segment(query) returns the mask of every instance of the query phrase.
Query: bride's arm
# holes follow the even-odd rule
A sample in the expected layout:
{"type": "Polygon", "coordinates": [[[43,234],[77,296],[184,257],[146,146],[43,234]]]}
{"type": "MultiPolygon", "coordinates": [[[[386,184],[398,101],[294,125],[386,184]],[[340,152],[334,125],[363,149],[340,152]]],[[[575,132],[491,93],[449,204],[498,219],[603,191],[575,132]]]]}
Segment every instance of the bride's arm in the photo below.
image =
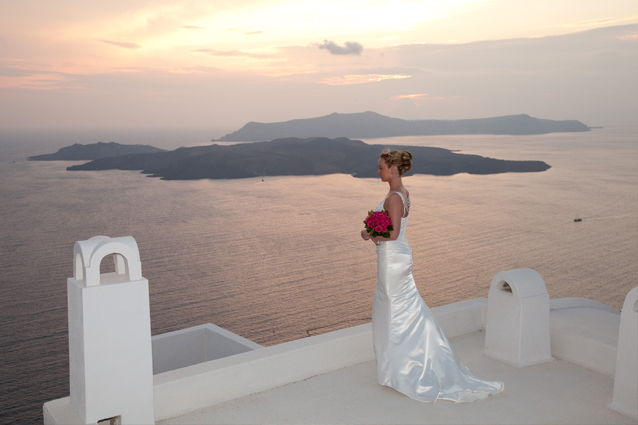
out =
{"type": "Polygon", "coordinates": [[[397,239],[400,233],[401,219],[403,215],[404,209],[403,203],[399,195],[393,192],[386,200],[384,205],[392,221],[393,229],[390,233],[390,237],[388,238],[380,237],[370,238],[375,244],[382,241],[393,241],[397,239]]]}

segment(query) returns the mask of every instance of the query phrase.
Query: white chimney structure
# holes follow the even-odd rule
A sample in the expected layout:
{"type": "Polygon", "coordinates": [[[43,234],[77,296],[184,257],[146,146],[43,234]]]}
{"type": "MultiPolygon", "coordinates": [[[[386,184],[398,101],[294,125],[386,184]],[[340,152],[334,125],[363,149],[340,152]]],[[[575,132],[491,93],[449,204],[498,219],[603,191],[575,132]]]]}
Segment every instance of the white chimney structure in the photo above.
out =
{"type": "Polygon", "coordinates": [[[550,334],[550,319],[549,296],[542,278],[538,273],[531,269],[517,269],[498,272],[492,280],[488,295],[488,304],[485,331],[485,354],[503,362],[519,367],[542,363],[553,360],[551,355],[550,334]]]}
{"type": "Polygon", "coordinates": [[[154,424],[152,346],[151,337],[148,280],[142,277],[140,257],[136,241],[133,237],[111,238],[97,235],[85,241],[76,242],[74,248],[74,276],[67,279],[70,370],[70,404],[85,424],[109,423],[114,424],[154,424]],[[114,256],[115,272],[100,274],[100,263],[108,255],[114,256]]]}
{"type": "Polygon", "coordinates": [[[609,407],[638,421],[638,286],[636,286],[626,296],[621,313],[617,351],[613,398],[612,402],[609,407]]]}

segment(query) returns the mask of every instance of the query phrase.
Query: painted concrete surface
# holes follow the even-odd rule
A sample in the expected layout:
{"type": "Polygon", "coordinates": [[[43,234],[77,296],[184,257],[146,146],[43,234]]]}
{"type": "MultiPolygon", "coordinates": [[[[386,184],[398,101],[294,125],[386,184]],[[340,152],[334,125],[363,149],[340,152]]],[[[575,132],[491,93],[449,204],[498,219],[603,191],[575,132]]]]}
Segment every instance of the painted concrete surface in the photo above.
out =
{"type": "Polygon", "coordinates": [[[614,388],[614,395],[613,400],[609,407],[624,414],[631,416],[638,422],[638,286],[629,292],[626,298],[622,309],[619,333],[614,388]]]}
{"type": "Polygon", "coordinates": [[[505,381],[505,389],[502,393],[474,403],[456,404],[450,402],[424,403],[415,401],[389,388],[377,385],[375,361],[369,361],[281,387],[247,396],[174,418],[157,422],[162,425],[177,424],[235,424],[268,423],[286,424],[321,423],[331,424],[354,423],[384,424],[391,423],[420,424],[459,424],[463,423],[516,424],[635,424],[635,421],[610,409],[606,406],[612,399],[614,378],[559,359],[545,363],[519,368],[505,364],[483,354],[484,332],[478,331],[449,339],[465,364],[480,378],[505,381]]]}
{"type": "Polygon", "coordinates": [[[97,236],[88,240],[76,242],[74,248],[74,277],[67,279],[69,343],[70,405],[84,423],[89,424],[109,418],[124,424],[152,423],[154,419],[152,352],[148,281],[141,274],[141,266],[137,244],[132,237],[111,238],[104,236],[97,236]],[[100,274],[100,263],[109,255],[114,260],[115,272],[100,274]]]}
{"type": "MultiPolygon", "coordinates": [[[[268,390],[361,363],[374,359],[371,323],[357,326],[263,348],[155,375],[154,382],[155,418],[159,420],[174,417],[251,394],[268,390]]],[[[437,307],[432,309],[446,335],[452,336],[473,332],[483,328],[484,311],[487,301],[484,297],[437,307]]]]}
{"type": "Polygon", "coordinates": [[[157,335],[152,337],[153,375],[201,363],[226,357],[253,350],[263,348],[261,345],[233,333],[210,323],[204,324],[157,335]]]}
{"type": "Polygon", "coordinates": [[[448,402],[420,403],[377,384],[370,323],[265,348],[209,324],[157,336],[151,344],[147,280],[142,277],[137,245],[132,237],[112,238],[101,236],[75,243],[74,256],[74,277],[68,279],[71,396],[46,403],[43,407],[44,424],[94,424],[103,417],[121,424],[158,424],[261,423],[635,423],[636,340],[638,317],[637,290],[631,291],[622,313],[586,299],[550,300],[541,277],[529,268],[498,273],[493,280],[488,299],[478,298],[431,309],[463,361],[479,378],[505,381],[505,393],[471,404],[455,405],[448,402]],[[115,260],[115,273],[99,275],[99,263],[108,254],[115,260]],[[614,395],[614,377],[619,381],[614,395]]]}
{"type": "Polygon", "coordinates": [[[507,363],[520,367],[546,362],[552,360],[550,342],[550,313],[549,296],[542,278],[538,273],[531,269],[519,269],[498,272],[492,280],[488,295],[488,304],[486,321],[485,354],[507,363]]]}
{"type": "Polygon", "coordinates": [[[374,359],[370,323],[328,333],[259,349],[159,374],[154,376],[155,419],[159,420],[179,416],[203,408],[307,379],[311,377],[327,373],[374,359]]]}
{"type": "Polygon", "coordinates": [[[620,323],[620,314],[593,308],[581,307],[570,307],[551,310],[551,322],[550,326],[552,354],[564,360],[569,361],[610,376],[614,376],[615,372],[618,338],[618,331],[620,323]]]}

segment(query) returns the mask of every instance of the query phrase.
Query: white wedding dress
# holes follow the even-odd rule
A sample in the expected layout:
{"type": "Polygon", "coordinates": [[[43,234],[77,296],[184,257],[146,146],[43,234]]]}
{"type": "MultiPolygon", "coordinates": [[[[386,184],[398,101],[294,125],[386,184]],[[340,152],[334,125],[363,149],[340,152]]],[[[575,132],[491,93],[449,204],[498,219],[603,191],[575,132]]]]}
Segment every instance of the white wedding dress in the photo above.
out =
{"type": "MultiPolygon", "coordinates": [[[[503,383],[480,380],[474,376],[456,355],[436,320],[424,302],[416,286],[412,273],[412,251],[405,234],[410,199],[398,192],[390,192],[399,194],[404,204],[404,216],[401,220],[399,238],[394,241],[381,241],[377,246],[377,282],[372,311],[373,343],[377,361],[378,383],[392,388],[416,400],[430,402],[442,399],[459,403],[479,400],[503,390],[503,383]]],[[[383,210],[384,199],[374,211],[383,210]]]]}

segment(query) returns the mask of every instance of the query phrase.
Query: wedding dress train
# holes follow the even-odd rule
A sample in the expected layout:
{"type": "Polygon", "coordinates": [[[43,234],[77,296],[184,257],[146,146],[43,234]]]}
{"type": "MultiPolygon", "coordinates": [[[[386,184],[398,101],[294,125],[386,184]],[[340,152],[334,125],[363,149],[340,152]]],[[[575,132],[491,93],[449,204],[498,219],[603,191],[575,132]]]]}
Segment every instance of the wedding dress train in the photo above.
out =
{"type": "MultiPolygon", "coordinates": [[[[377,361],[378,383],[392,388],[416,400],[429,402],[441,399],[457,402],[469,402],[485,398],[491,394],[495,394],[503,390],[503,383],[481,380],[474,376],[456,355],[436,320],[421,297],[412,275],[412,253],[411,248],[405,236],[405,231],[409,209],[409,199],[399,192],[391,192],[399,194],[404,204],[404,216],[401,220],[399,238],[394,241],[382,241],[377,246],[377,285],[375,291],[372,312],[373,342],[377,361]]],[[[380,211],[383,207],[383,202],[374,211],[380,211]]]]}

